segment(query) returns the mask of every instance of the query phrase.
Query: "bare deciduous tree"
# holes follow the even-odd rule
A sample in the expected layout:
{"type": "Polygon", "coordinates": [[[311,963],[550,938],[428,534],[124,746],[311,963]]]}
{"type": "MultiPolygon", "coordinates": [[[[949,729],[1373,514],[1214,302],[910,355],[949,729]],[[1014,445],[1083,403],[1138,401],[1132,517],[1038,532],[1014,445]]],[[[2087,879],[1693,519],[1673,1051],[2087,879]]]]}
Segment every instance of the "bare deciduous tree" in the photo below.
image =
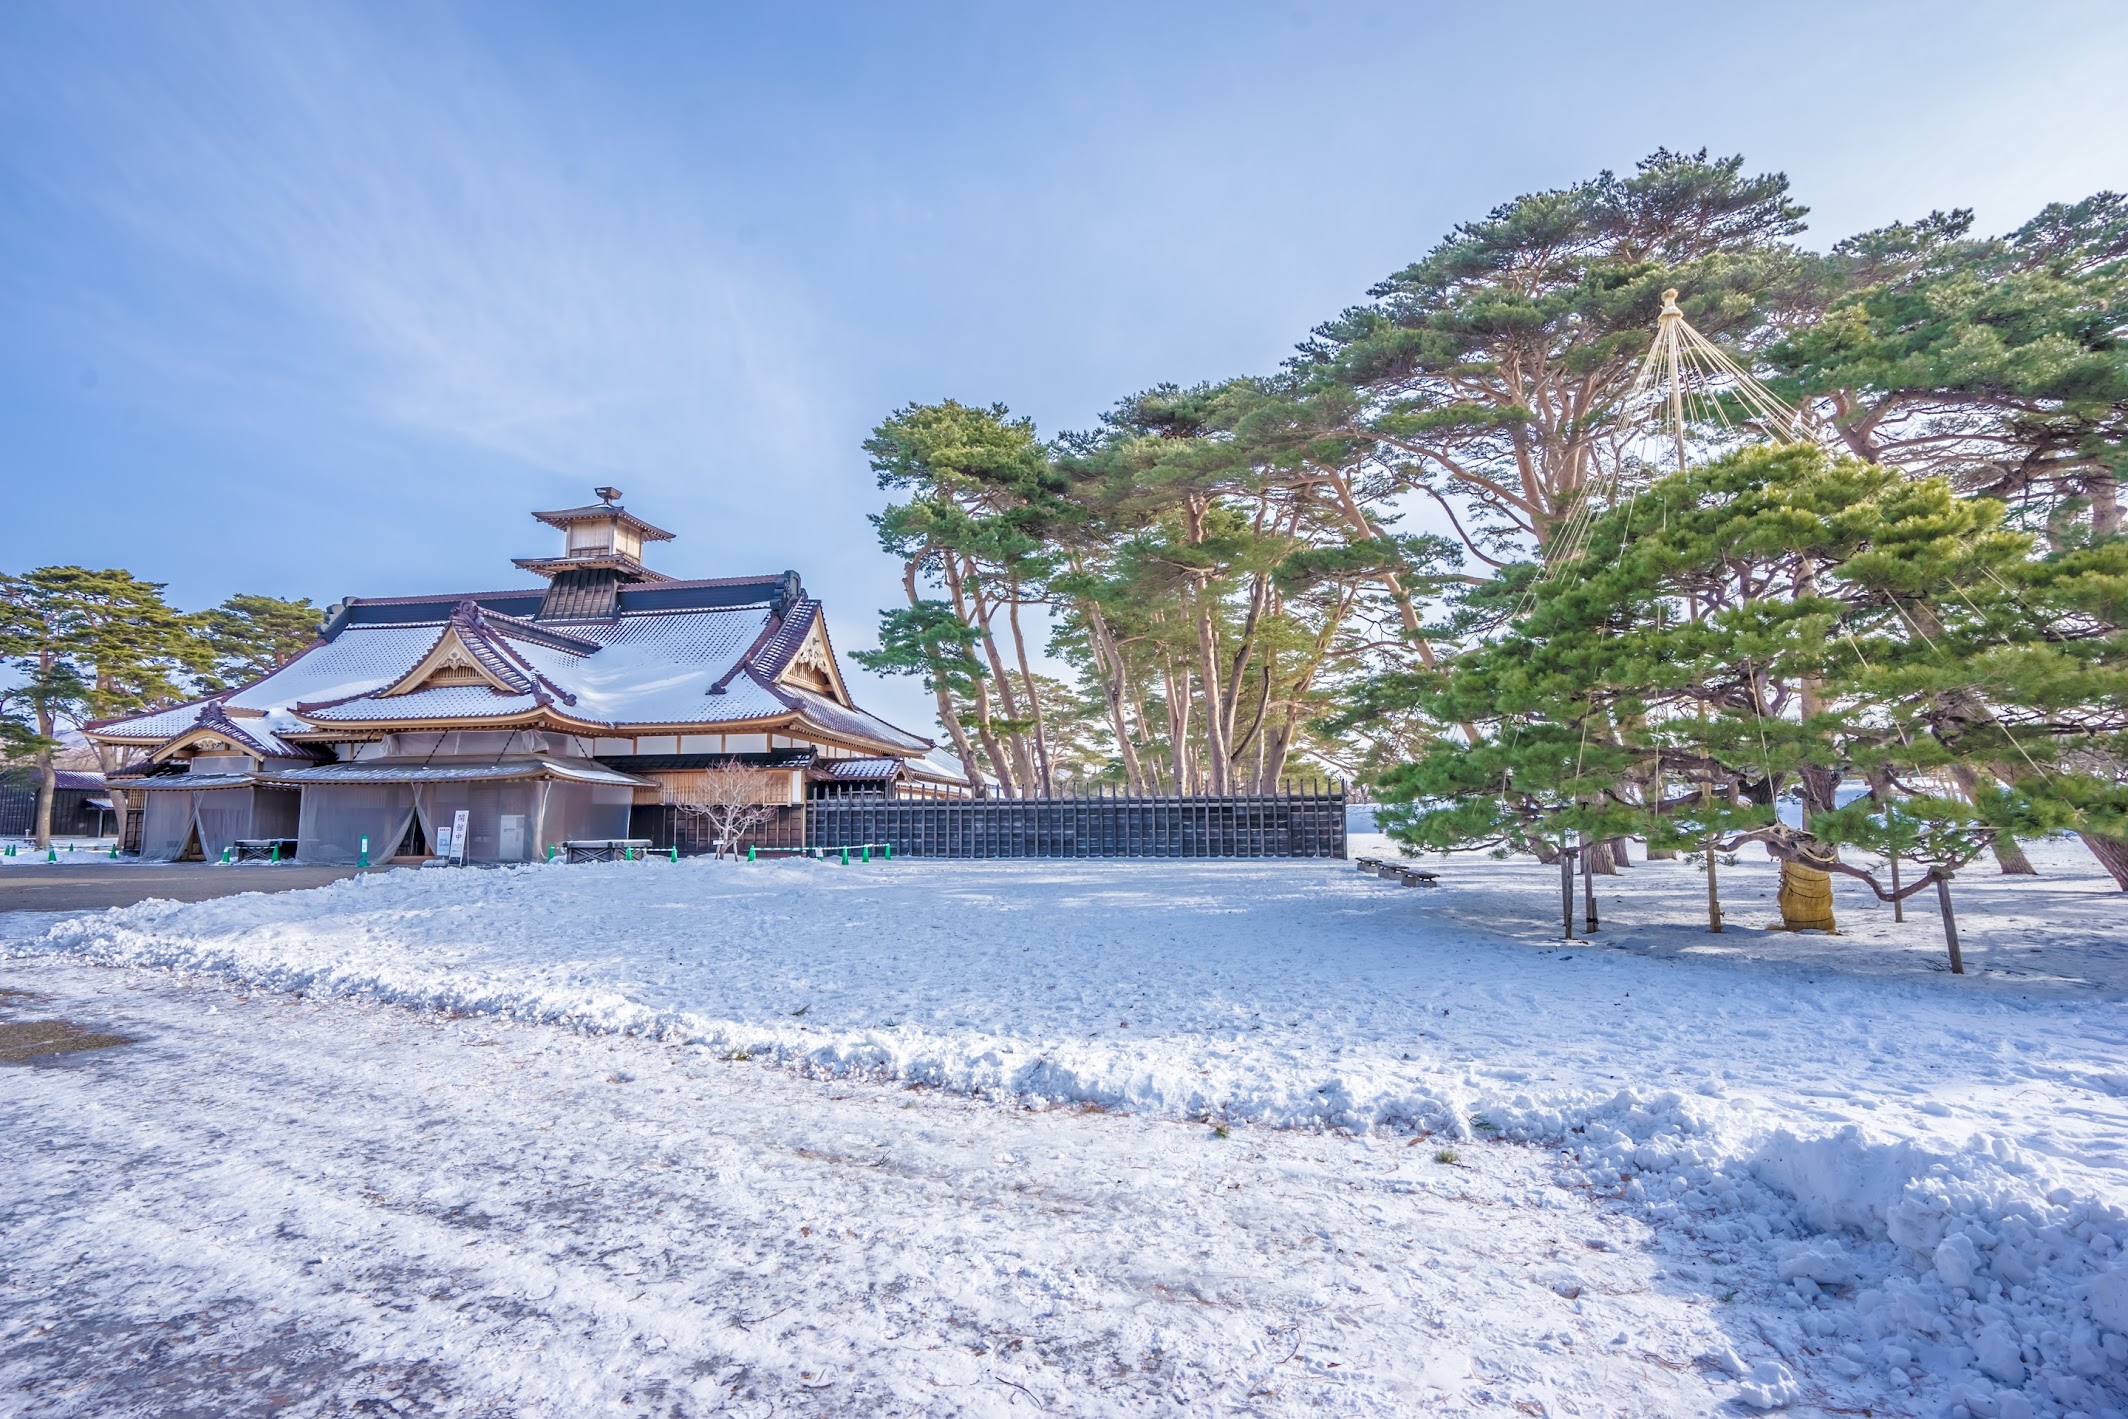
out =
{"type": "Polygon", "coordinates": [[[770,805],[762,801],[767,784],[765,775],[738,763],[725,763],[689,776],[685,783],[674,790],[674,805],[682,818],[698,822],[713,843],[715,853],[720,858],[733,851],[744,836],[766,824],[770,815],[770,805]]]}

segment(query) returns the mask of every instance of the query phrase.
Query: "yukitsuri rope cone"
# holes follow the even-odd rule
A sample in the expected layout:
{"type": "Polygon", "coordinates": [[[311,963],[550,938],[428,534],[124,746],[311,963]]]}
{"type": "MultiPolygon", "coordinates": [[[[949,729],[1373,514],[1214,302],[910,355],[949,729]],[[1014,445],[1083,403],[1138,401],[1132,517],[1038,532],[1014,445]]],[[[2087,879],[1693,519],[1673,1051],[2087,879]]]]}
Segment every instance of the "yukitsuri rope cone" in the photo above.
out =
{"type": "MultiPolygon", "coordinates": [[[[1782,443],[1810,441],[1799,414],[1688,324],[1678,303],[1678,290],[1664,289],[1657,333],[1625,403],[1656,404],[1654,396],[1666,384],[1664,407],[1679,472],[1686,467],[1686,426],[1692,416],[1712,420],[1734,434],[1736,427],[1712,388],[1718,383],[1773,438],[1782,443]]],[[[1836,932],[1830,877],[1825,871],[1783,858],[1778,898],[1784,929],[1836,932]]],[[[1713,853],[1708,852],[1710,930],[1720,930],[1720,914],[1715,902],[1713,853]]]]}

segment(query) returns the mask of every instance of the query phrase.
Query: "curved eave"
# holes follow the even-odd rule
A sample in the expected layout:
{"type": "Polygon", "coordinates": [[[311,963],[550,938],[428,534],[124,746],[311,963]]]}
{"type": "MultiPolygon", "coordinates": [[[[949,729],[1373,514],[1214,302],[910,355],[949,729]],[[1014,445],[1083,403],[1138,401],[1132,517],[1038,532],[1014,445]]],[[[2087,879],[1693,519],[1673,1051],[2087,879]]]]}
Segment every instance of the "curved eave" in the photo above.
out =
{"type": "Polygon", "coordinates": [[[162,744],[170,736],[147,736],[114,734],[106,731],[83,729],[83,737],[93,743],[110,745],[116,747],[137,747],[152,748],[162,744]]]}
{"type": "Polygon", "coordinates": [[[568,509],[536,511],[531,514],[535,519],[549,526],[565,530],[572,525],[589,522],[611,522],[634,531],[644,541],[676,541],[676,535],[653,525],[618,505],[600,504],[568,509]]]}
{"type": "Polygon", "coordinates": [[[802,714],[794,713],[789,721],[792,725],[805,731],[807,735],[822,742],[868,751],[868,756],[904,759],[929,750],[912,750],[906,745],[895,744],[889,741],[856,735],[844,730],[831,730],[805,718],[802,714]]]}
{"type": "MultiPolygon", "coordinates": [[[[770,731],[789,728],[801,719],[795,712],[749,718],[686,722],[608,722],[578,719],[545,706],[513,715],[481,717],[398,718],[374,720],[320,720],[301,715],[312,729],[282,733],[279,737],[290,742],[403,732],[425,732],[447,729],[515,728],[540,727],[592,737],[647,737],[713,733],[770,731]]],[[[839,742],[844,736],[830,736],[839,742]]]]}
{"type": "Polygon", "coordinates": [[[315,739],[398,732],[419,732],[442,729],[524,728],[552,715],[545,707],[537,707],[511,715],[443,717],[431,719],[396,718],[377,720],[338,720],[313,718],[299,710],[293,712],[313,728],[305,731],[292,731],[278,736],[285,740],[306,742],[315,739]]]}
{"type": "Polygon", "coordinates": [[[653,584],[669,581],[669,577],[646,567],[638,559],[617,553],[602,553],[590,555],[524,558],[513,559],[513,564],[524,570],[549,577],[571,570],[610,570],[625,573],[642,583],[653,584]]]}
{"type": "Polygon", "coordinates": [[[250,736],[238,730],[233,733],[229,728],[219,723],[201,722],[156,743],[148,756],[151,762],[159,762],[201,738],[214,738],[230,744],[231,748],[259,762],[274,755],[267,747],[254,741],[247,743],[234,742],[239,738],[249,740],[250,736]]]}

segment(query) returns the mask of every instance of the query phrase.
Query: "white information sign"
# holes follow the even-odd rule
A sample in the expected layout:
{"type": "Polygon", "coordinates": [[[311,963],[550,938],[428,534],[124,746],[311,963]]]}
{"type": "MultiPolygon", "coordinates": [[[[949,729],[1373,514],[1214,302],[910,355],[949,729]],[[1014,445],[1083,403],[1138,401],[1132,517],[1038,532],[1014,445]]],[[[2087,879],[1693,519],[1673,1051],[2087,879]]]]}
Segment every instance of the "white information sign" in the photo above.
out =
{"type": "Polygon", "coordinates": [[[448,855],[451,861],[461,864],[465,861],[466,840],[469,829],[469,811],[465,809],[455,810],[451,831],[448,855]]]}

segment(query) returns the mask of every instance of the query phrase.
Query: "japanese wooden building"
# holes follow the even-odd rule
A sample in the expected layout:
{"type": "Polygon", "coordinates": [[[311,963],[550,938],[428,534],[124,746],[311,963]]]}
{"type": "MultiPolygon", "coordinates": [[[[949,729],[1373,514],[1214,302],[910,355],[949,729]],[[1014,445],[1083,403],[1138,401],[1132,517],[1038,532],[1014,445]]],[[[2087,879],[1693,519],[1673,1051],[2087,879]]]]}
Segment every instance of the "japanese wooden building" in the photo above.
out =
{"type": "Polygon", "coordinates": [[[597,504],[533,514],[563,535],[559,554],[516,561],[540,583],[513,590],[345,600],[329,608],[317,643],[264,678],[236,690],[158,712],[92,725],[92,740],[143,751],[140,763],[110,782],[129,796],[127,839],[147,859],[215,858],[238,839],[294,839],[300,860],[355,863],[366,839],[372,861],[429,854],[459,809],[468,812],[467,861],[536,860],[561,841],[627,837],[637,808],[686,801],[708,770],[742,766],[765,804],[799,804],[861,784],[876,797],[956,795],[970,791],[958,772],[925,757],[934,745],[867,712],[854,703],[834,652],[823,612],[796,574],[675,581],[644,565],[644,546],[673,536],[635,516],[605,487],[597,504]]]}

